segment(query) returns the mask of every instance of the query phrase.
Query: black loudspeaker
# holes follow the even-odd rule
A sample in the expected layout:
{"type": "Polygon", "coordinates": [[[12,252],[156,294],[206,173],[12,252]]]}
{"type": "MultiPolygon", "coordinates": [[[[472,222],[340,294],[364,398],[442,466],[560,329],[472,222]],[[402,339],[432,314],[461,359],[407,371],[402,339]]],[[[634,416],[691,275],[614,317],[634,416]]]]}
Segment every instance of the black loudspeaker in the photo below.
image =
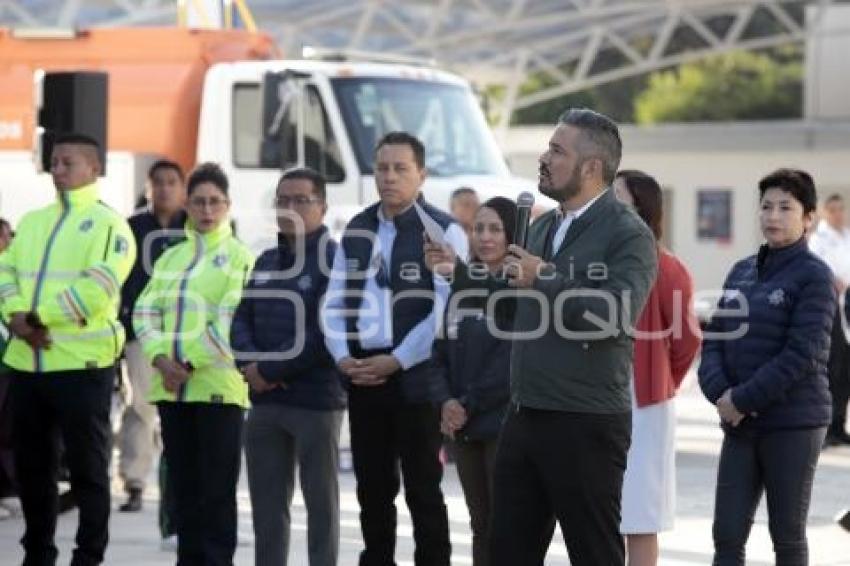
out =
{"type": "Polygon", "coordinates": [[[108,96],[108,74],[100,72],[59,72],[45,74],[42,83],[42,104],[38,114],[38,126],[43,129],[40,141],[40,161],[43,172],[49,171],[53,144],[57,136],[70,133],[83,134],[94,139],[100,144],[101,150],[102,176],[106,171],[108,96]]]}

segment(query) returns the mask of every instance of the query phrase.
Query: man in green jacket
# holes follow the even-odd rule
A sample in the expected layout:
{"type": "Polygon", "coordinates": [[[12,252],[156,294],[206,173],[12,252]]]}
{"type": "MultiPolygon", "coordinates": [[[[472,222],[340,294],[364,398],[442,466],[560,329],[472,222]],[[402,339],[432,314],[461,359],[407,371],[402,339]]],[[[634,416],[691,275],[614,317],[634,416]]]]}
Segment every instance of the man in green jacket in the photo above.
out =
{"type": "MultiPolygon", "coordinates": [[[[526,249],[511,245],[507,286],[517,289],[516,297],[511,370],[512,403],[502,431],[495,465],[491,536],[493,565],[542,565],[556,520],[560,525],[573,566],[624,565],[624,544],[619,532],[621,491],[631,430],[631,376],[634,326],[655,278],[657,266],[656,248],[651,232],[631,208],[617,201],[610,187],[620,162],[621,143],[617,127],[609,118],[585,109],[571,109],[563,114],[545,152],[540,156],[539,190],[560,203],[559,208],[542,215],[530,228],[526,249]]],[[[425,261],[440,273],[453,274],[455,290],[486,287],[493,291],[504,290],[506,283],[493,279],[482,279],[453,258],[452,250],[430,244],[425,261]]]]}
{"type": "Polygon", "coordinates": [[[52,155],[51,172],[57,192],[57,202],[23,216],[11,247],[0,256],[0,312],[12,335],[3,360],[12,369],[11,398],[14,407],[13,440],[15,463],[26,527],[23,539],[26,565],[54,565],[58,553],[54,541],[58,500],[56,480],[58,434],[62,434],[72,490],[81,512],[71,566],[101,564],[107,543],[110,496],[108,472],[110,427],[109,412],[115,377],[114,365],[124,343],[124,330],[117,321],[121,285],[126,278],[135,259],[135,246],[129,226],[121,216],[99,201],[97,178],[102,168],[97,141],[85,136],[71,134],[57,138],[52,155]]]}

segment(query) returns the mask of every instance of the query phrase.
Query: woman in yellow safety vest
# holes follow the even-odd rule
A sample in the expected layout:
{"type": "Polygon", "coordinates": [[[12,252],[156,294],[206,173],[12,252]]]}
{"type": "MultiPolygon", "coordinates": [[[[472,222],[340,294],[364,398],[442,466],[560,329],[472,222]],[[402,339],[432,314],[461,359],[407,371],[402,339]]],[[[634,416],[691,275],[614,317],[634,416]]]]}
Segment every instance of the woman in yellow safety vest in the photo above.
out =
{"type": "Polygon", "coordinates": [[[243,412],[248,402],[247,387],[235,366],[228,341],[230,322],[254,262],[252,254],[232,233],[228,219],[229,205],[227,177],[216,164],[206,163],[197,167],[188,179],[188,207],[187,240],[167,250],[155,264],[151,280],[136,303],[133,315],[134,328],[146,355],[157,371],[151,387],[150,401],[157,404],[161,420],[165,457],[168,462],[168,481],[174,487],[176,529],[178,537],[178,563],[231,564],[236,544],[236,486],[239,473],[243,412]]]}

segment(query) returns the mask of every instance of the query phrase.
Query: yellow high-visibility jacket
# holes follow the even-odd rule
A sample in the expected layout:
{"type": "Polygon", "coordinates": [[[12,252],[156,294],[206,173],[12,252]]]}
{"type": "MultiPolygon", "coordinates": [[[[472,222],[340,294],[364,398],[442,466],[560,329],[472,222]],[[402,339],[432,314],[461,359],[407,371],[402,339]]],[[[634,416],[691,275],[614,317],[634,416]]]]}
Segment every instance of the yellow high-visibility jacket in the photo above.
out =
{"type": "Polygon", "coordinates": [[[240,300],[243,287],[253,267],[255,257],[232,233],[229,223],[225,221],[215,230],[202,235],[194,230],[190,221],[187,225],[187,240],[170,248],[157,260],[152,277],[136,303],[133,314],[133,325],[146,357],[151,361],[161,354],[181,363],[190,369],[190,378],[176,394],[165,390],[160,372],[155,373],[149,397],[150,402],[193,402],[234,404],[245,408],[248,404],[248,388],[235,365],[229,342],[231,320],[240,300]]]}
{"type": "Polygon", "coordinates": [[[128,276],[136,255],[135,242],[127,222],[116,212],[98,200],[98,186],[94,183],[71,191],[57,191],[57,202],[26,214],[20,221],[11,245],[0,257],[0,314],[7,323],[15,312],[35,312],[48,330],[53,343],[49,349],[33,350],[24,340],[12,337],[3,360],[9,367],[26,372],[44,372],[111,367],[122,352],[125,331],[117,320],[121,285],[128,276]]]}

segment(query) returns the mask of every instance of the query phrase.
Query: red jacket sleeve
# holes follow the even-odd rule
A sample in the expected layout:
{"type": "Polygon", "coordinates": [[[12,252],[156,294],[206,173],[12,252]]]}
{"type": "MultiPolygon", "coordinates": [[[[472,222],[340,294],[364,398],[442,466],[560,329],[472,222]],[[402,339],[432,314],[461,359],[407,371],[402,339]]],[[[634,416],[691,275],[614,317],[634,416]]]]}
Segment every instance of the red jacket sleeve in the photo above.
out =
{"type": "Polygon", "coordinates": [[[674,328],[670,337],[669,346],[672,376],[677,388],[681,383],[700,349],[702,336],[698,320],[693,308],[693,281],[687,269],[677,258],[666,252],[661,252],[658,283],[660,296],[660,305],[665,328],[674,328]]]}

